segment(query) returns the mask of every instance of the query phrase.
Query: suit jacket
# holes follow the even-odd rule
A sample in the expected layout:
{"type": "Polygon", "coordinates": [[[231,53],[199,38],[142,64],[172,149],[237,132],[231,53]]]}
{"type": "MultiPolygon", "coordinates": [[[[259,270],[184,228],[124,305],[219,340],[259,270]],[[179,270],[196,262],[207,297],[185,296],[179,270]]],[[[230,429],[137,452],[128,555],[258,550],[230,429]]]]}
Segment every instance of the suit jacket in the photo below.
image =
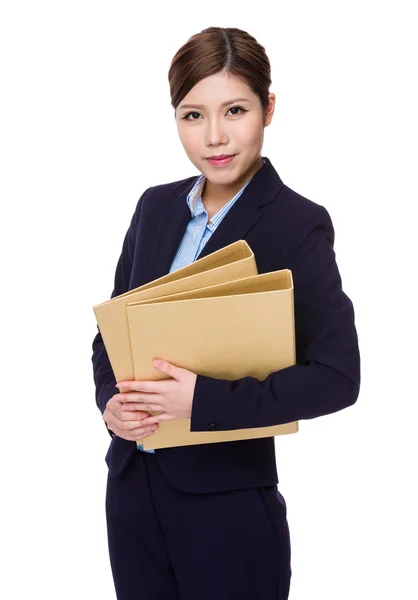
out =
{"type": "MultiPolygon", "coordinates": [[[[254,253],[259,273],[288,268],[292,271],[294,286],[296,348],[296,364],[271,374],[261,382],[251,376],[232,381],[197,375],[191,418],[191,431],[225,430],[267,426],[316,417],[338,411],[355,403],[358,397],[360,384],[360,357],[352,302],[342,289],[342,283],[333,248],[334,230],[330,215],[324,207],[298,194],[283,183],[269,159],[264,157],[265,162],[207,242],[198,259],[240,239],[245,239],[254,253]]],[[[116,270],[112,297],[167,274],[191,216],[185,198],[198,177],[194,176],[174,182],[150,187],[140,197],[124,240],[116,270]]],[[[259,486],[275,485],[279,482],[276,465],[274,437],[258,439],[157,449],[154,456],[167,478],[179,489],[200,493],[259,486]]],[[[103,414],[107,402],[118,390],[100,332],[94,337],[92,357],[97,405],[103,414]]],[[[122,473],[137,450],[135,442],[126,441],[110,432],[112,438],[106,458],[111,478],[122,473]]]]}

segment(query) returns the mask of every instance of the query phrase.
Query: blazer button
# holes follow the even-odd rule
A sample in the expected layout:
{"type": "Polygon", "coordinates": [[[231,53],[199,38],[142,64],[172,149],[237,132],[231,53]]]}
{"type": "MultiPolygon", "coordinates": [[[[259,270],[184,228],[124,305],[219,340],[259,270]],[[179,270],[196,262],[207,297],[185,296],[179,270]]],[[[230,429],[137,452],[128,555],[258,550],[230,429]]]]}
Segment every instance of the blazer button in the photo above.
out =
{"type": "Polygon", "coordinates": [[[208,429],[211,430],[215,430],[219,429],[219,425],[216,423],[211,423],[208,425],[208,429]]]}

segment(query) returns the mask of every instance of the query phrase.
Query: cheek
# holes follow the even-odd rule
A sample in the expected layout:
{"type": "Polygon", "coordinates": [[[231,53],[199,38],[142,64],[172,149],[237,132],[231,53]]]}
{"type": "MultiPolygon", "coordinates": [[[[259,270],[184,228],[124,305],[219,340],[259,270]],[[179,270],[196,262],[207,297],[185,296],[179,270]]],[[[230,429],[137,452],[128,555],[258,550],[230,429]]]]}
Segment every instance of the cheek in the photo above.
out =
{"type": "Polygon", "coordinates": [[[200,135],[196,128],[191,127],[187,129],[181,129],[180,127],[178,131],[180,140],[185,149],[193,151],[193,149],[198,147],[201,142],[200,137],[201,139],[201,133],[200,135]]]}
{"type": "Polygon", "coordinates": [[[258,122],[256,123],[249,123],[244,126],[239,127],[238,126],[234,132],[234,139],[242,145],[245,146],[250,146],[260,141],[262,137],[262,130],[258,122]]]}

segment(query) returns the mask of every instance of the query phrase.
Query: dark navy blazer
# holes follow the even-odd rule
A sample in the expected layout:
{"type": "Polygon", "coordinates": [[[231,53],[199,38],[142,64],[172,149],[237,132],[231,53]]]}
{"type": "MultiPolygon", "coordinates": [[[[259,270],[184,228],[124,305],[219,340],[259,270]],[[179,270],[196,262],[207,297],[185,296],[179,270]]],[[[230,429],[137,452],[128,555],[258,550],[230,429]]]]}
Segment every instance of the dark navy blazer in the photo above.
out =
{"type": "MultiPolygon", "coordinates": [[[[352,302],[342,289],[342,283],[333,248],[334,230],[330,215],[324,207],[298,194],[283,183],[269,159],[264,157],[265,162],[204,247],[198,259],[240,239],[245,239],[254,253],[259,274],[287,268],[292,271],[294,286],[296,347],[296,365],[271,373],[263,382],[249,376],[232,381],[197,375],[191,418],[191,431],[227,430],[269,426],[326,415],[354,404],[358,398],[360,383],[360,356],[352,302]]],[[[113,297],[167,274],[190,219],[186,197],[198,177],[194,176],[179,181],[150,187],[140,197],[124,240],[115,275],[113,297]]],[[[207,492],[278,484],[274,437],[257,439],[157,449],[154,456],[168,479],[179,489],[195,492],[207,492]]],[[[97,404],[103,415],[107,402],[118,390],[100,332],[94,337],[92,358],[97,404]]],[[[106,458],[111,478],[121,474],[136,450],[136,443],[122,439],[110,432],[112,438],[106,458]]]]}

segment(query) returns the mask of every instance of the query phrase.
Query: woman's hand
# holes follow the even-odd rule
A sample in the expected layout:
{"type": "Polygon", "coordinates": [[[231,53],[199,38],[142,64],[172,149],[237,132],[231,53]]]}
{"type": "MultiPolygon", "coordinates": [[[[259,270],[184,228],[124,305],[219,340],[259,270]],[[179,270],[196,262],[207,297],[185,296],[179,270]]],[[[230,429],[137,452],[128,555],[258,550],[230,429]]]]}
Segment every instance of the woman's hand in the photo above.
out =
{"type": "Polygon", "coordinates": [[[154,360],[154,367],[167,374],[172,378],[155,381],[119,381],[116,386],[122,391],[118,395],[124,403],[121,407],[121,413],[130,414],[134,411],[162,411],[159,415],[145,417],[141,423],[148,426],[164,421],[179,418],[191,418],[194,391],[197,375],[191,371],[176,366],[166,361],[154,360]]]}
{"type": "Polygon", "coordinates": [[[106,408],[103,414],[103,419],[106,423],[109,429],[117,436],[129,441],[135,441],[152,434],[154,430],[158,428],[158,425],[150,426],[151,425],[144,426],[143,419],[150,416],[148,412],[141,410],[130,411],[122,410],[125,401],[123,398],[125,394],[116,393],[107,403],[106,408]]]}

